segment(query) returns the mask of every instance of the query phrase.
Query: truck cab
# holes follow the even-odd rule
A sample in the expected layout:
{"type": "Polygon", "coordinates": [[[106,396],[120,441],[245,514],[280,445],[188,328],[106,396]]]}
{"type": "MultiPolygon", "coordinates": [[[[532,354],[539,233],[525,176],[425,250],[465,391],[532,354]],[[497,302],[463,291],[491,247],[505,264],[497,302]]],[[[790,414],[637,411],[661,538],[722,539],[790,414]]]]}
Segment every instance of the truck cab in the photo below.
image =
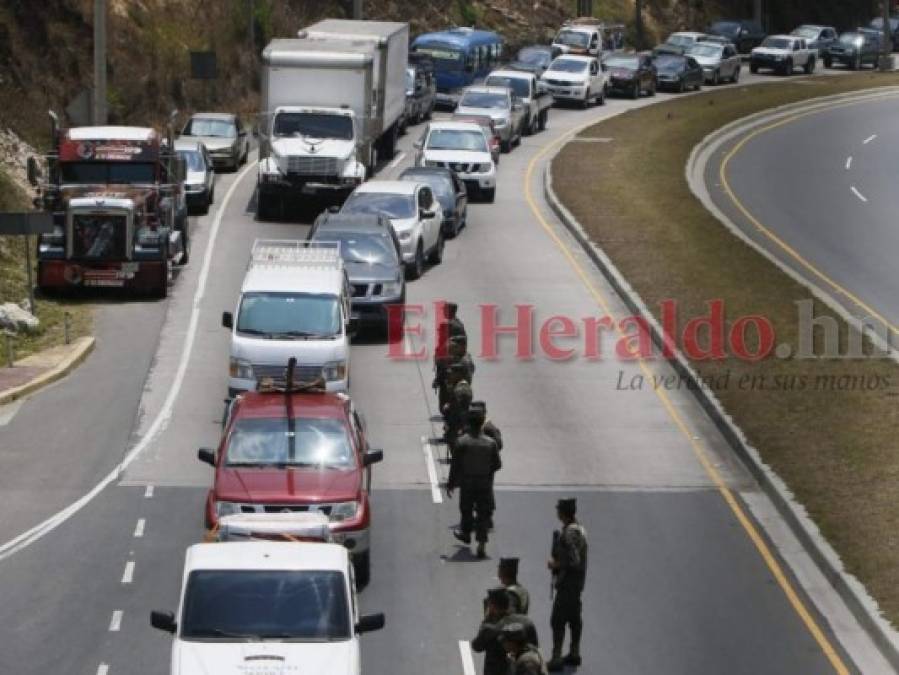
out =
{"type": "Polygon", "coordinates": [[[363,672],[359,635],[384,627],[384,614],[361,615],[352,565],[345,548],[336,544],[297,542],[236,542],[195,544],[187,549],[177,612],[152,611],[150,625],[172,635],[170,675],[213,673],[224,675],[310,672],[359,675],[363,672]]]}
{"type": "Polygon", "coordinates": [[[597,23],[573,22],[562,26],[553,41],[552,48],[562,54],[575,54],[597,56],[601,56],[603,49],[603,26],[597,23]]]}
{"type": "Polygon", "coordinates": [[[522,104],[525,109],[525,118],[524,129],[527,134],[533,134],[546,128],[549,111],[553,103],[553,98],[548,92],[545,85],[532,71],[511,69],[494,70],[486,77],[485,86],[505,86],[510,88],[513,94],[522,104]]]}
{"type": "Polygon", "coordinates": [[[37,207],[54,214],[54,231],[40,236],[38,248],[38,286],[48,292],[88,287],[133,289],[165,297],[173,265],[187,263],[190,251],[189,223],[183,182],[185,173],[184,160],[176,155],[172,143],[166,143],[154,129],[135,127],[79,127],[61,131],[52,115],[55,149],[47,157],[47,175],[45,181],[35,158],[29,161],[29,174],[38,191],[37,207]]]}

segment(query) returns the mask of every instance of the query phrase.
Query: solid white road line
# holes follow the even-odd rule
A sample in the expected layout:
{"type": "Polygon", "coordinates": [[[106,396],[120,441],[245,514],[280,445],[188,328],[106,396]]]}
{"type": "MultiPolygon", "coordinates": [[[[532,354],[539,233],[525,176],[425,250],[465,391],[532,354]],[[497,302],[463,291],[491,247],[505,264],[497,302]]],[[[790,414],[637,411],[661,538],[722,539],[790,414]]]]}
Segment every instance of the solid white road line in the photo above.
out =
{"type": "Polygon", "coordinates": [[[874,134],[864,140],[863,143],[863,144],[867,144],[877,138],[877,136],[878,135],[874,134]]]}
{"type": "Polygon", "coordinates": [[[0,406],[0,427],[8,425],[18,412],[23,402],[23,399],[18,399],[6,405],[0,406]]]}
{"type": "Polygon", "coordinates": [[[112,614],[111,620],[109,626],[109,632],[118,632],[121,630],[121,626],[123,615],[123,610],[115,610],[112,614]]]}
{"type": "MultiPolygon", "coordinates": [[[[175,403],[180,393],[190,359],[198,328],[200,304],[204,296],[216,240],[228,204],[245,176],[256,167],[257,162],[248,164],[237,176],[229,188],[214,219],[203,259],[183,348],[174,379],[162,407],[145,434],[140,440],[107,475],[88,492],[76,501],[27,531],[0,545],[0,562],[37,541],[64,523],[77,513],[117,478],[169,423],[175,403]]],[[[152,496],[152,486],[148,486],[146,497],[152,496]]]]}
{"type": "Polygon", "coordinates": [[[850,156],[848,157],[847,158],[845,167],[847,171],[848,170],[851,168],[852,160],[853,159],[852,156],[850,156]]]}
{"type": "Polygon", "coordinates": [[[135,563],[134,561],[128,561],[125,566],[125,567],[121,581],[122,584],[129,584],[133,582],[135,563]]]}
{"type": "Polygon", "coordinates": [[[459,641],[459,646],[463,667],[463,675],[476,675],[472,651],[469,641],[459,641]]]}
{"type": "Polygon", "coordinates": [[[859,198],[862,202],[867,202],[868,200],[857,190],[855,186],[851,186],[851,190],[855,196],[859,198]]]}
{"type": "Polygon", "coordinates": [[[139,538],[143,537],[145,529],[145,524],[146,522],[144,518],[140,518],[137,522],[134,530],[133,537],[135,538],[139,538]]]}
{"type": "Polygon", "coordinates": [[[154,494],[154,485],[150,484],[146,486],[145,491],[144,497],[147,498],[152,498],[154,494]]]}
{"type": "Polygon", "coordinates": [[[98,667],[96,675],[107,675],[109,671],[109,666],[106,664],[101,663],[98,667]]]}
{"type": "Polygon", "coordinates": [[[423,453],[425,457],[426,467],[431,488],[432,499],[435,504],[439,504],[443,501],[434,458],[429,440],[425,436],[421,437],[423,453]]]}
{"type": "Polygon", "coordinates": [[[405,152],[400,152],[388,166],[389,170],[390,169],[396,168],[402,161],[406,157],[405,152]]]}

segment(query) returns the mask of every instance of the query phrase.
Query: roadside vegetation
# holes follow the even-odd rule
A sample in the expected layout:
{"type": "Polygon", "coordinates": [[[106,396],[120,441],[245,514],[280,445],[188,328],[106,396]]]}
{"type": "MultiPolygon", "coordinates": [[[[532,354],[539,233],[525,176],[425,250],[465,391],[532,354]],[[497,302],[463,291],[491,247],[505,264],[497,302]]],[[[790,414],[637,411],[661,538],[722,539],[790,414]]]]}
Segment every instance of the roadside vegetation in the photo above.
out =
{"type": "MultiPolygon", "coordinates": [[[[728,326],[739,316],[758,314],[768,317],[776,329],[776,343],[798,344],[796,301],[811,299],[811,293],[733,235],[707,211],[688,189],[684,168],[691,150],[709,133],[734,120],[781,104],[883,85],[899,85],[899,74],[871,74],[728,88],[628,112],[586,129],[581,136],[611,138],[599,152],[584,152],[584,143],[568,143],[553,163],[554,187],[562,200],[614,262],[658,319],[662,300],[673,299],[679,303],[680,328],[690,318],[709,315],[708,301],[724,299],[728,326]]],[[[733,359],[692,362],[701,375],[722,383],[729,374],[729,386],[713,388],[721,403],[766,462],[783,478],[841,556],[848,569],[864,583],[894,625],[899,625],[899,454],[895,433],[899,422],[899,363],[881,359],[833,360],[784,360],[773,357],[754,363],[733,359]],[[764,376],[765,386],[742,389],[736,385],[742,376],[764,376]],[[849,384],[878,381],[874,387],[849,384]]],[[[834,316],[845,340],[850,327],[816,300],[815,316],[834,316]]]]}

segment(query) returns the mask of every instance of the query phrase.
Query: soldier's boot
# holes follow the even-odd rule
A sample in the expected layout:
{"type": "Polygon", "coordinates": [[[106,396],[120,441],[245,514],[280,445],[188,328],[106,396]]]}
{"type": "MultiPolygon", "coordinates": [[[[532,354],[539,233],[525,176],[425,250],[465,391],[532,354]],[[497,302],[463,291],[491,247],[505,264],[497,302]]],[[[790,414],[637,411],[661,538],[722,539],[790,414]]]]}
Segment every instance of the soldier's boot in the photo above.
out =
{"type": "Polygon", "coordinates": [[[485,542],[479,542],[476,551],[476,555],[478,559],[484,559],[487,557],[486,550],[486,546],[485,542]]]}
{"type": "Polygon", "coordinates": [[[453,536],[458,540],[463,543],[467,544],[471,544],[471,536],[470,532],[465,532],[459,528],[455,528],[453,531],[453,536]]]}
{"type": "Polygon", "coordinates": [[[582,659],[579,653],[578,653],[573,646],[570,653],[564,657],[563,661],[565,665],[568,665],[576,667],[580,666],[582,663],[582,659]]]}
{"type": "Polygon", "coordinates": [[[580,646],[582,627],[580,619],[571,623],[571,635],[570,652],[564,659],[564,664],[577,667],[581,665],[582,661],[580,653],[580,646]]]}
{"type": "Polygon", "coordinates": [[[564,627],[560,631],[555,625],[553,628],[553,641],[552,656],[549,662],[547,662],[547,670],[551,672],[561,672],[564,668],[565,662],[562,656],[562,647],[564,639],[564,627]]]}

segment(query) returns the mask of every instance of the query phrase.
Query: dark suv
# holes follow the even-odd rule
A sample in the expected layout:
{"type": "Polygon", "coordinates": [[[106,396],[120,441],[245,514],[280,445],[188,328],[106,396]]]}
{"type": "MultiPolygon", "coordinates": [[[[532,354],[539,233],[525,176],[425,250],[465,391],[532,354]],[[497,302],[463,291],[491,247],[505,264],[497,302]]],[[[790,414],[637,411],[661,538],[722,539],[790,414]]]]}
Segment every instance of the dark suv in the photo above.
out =
{"type": "Polygon", "coordinates": [[[739,54],[750,54],[752,49],[760,45],[767,35],[761,25],[751,20],[721,20],[712,24],[706,31],[709,35],[725,37],[736,47],[739,54]]]}
{"type": "Polygon", "coordinates": [[[878,61],[881,40],[876,32],[870,31],[848,31],[841,34],[837,43],[830,48],[828,53],[829,59],[825,61],[825,67],[831,67],[835,64],[842,64],[853,70],[861,69],[867,62],[876,67],[878,61]]]}

